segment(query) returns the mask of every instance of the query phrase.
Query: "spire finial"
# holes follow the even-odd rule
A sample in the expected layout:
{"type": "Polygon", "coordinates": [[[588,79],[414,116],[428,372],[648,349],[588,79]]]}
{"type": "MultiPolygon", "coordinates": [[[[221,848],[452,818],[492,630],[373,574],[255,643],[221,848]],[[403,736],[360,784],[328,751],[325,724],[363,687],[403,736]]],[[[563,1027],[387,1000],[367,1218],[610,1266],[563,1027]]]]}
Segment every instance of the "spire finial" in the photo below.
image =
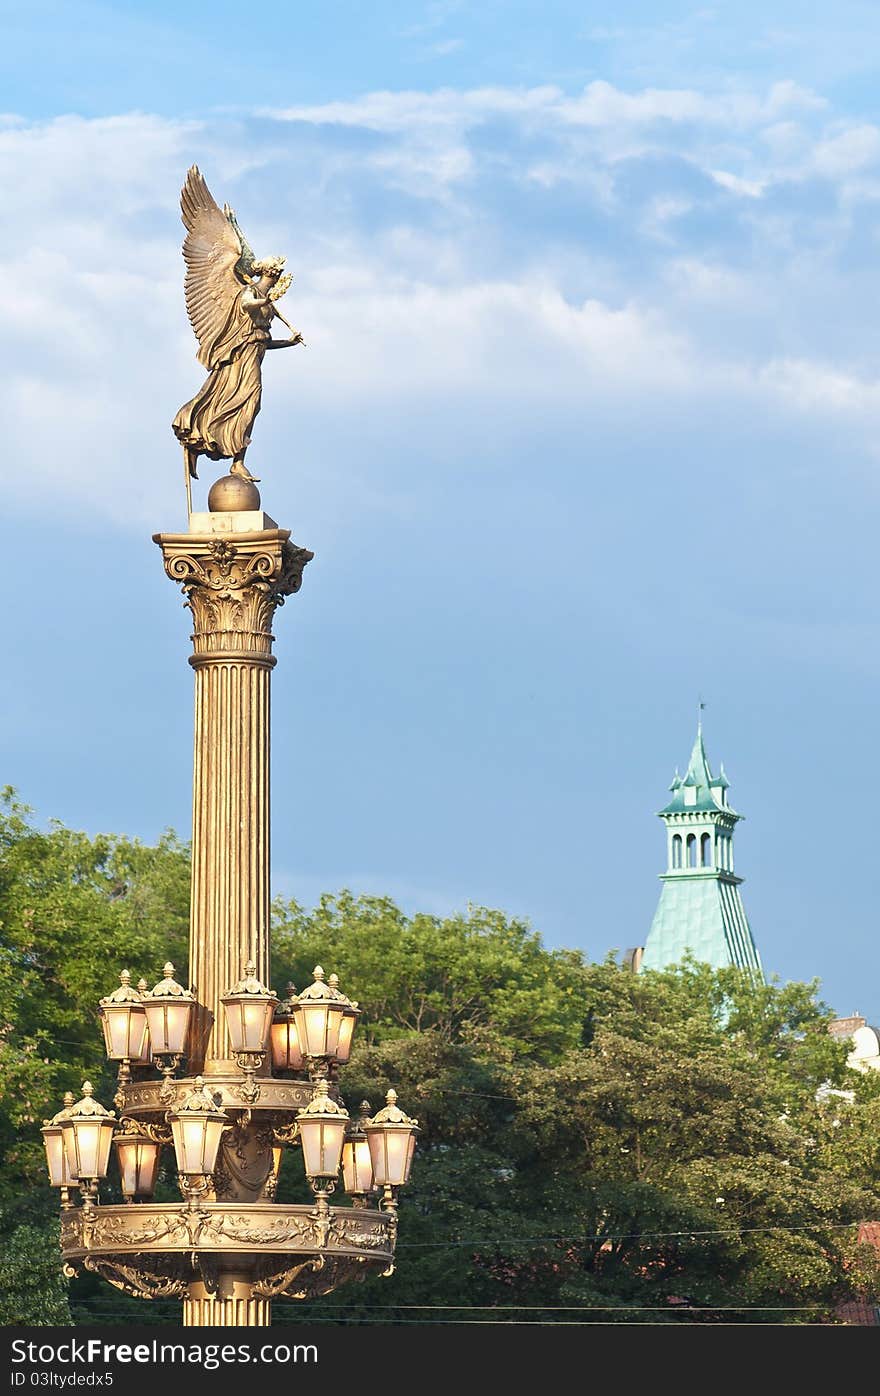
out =
{"type": "Polygon", "coordinates": [[[698,696],[698,735],[702,735],[702,714],[707,704],[702,700],[701,696],[698,696]]]}

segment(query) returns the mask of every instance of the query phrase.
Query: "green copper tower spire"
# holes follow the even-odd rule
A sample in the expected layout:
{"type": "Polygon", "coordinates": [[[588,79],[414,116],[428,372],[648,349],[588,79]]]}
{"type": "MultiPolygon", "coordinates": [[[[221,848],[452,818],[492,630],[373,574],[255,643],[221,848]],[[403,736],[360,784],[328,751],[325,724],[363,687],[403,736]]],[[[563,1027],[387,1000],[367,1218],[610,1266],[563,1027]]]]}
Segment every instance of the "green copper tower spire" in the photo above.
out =
{"type": "Polygon", "coordinates": [[[660,969],[680,962],[686,953],[717,968],[734,964],[763,978],[760,958],[749,926],[740,891],[741,879],[734,874],[733,833],[740,818],[727,801],[729,785],[721,765],[718,776],[712,774],[707,758],[700,721],[686,773],[673,779],[670,802],[658,813],[667,829],[667,871],[661,875],[661,896],[644,949],[641,969],[660,969]]]}

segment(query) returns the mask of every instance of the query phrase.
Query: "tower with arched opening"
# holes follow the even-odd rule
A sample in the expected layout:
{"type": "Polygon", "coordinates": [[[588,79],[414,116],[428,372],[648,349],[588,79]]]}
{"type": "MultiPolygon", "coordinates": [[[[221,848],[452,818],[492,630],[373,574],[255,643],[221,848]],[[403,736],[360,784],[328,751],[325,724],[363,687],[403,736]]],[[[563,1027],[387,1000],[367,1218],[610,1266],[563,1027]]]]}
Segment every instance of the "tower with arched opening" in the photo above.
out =
{"type": "Polygon", "coordinates": [[[722,765],[717,776],[711,773],[700,724],[684,778],[676,772],[671,787],[672,800],[658,813],[667,830],[667,870],[661,874],[662,890],[641,961],[641,969],[660,969],[680,962],[686,953],[717,968],[734,964],[762,976],[761,961],[748,922],[740,890],[742,879],[734,873],[733,837],[736,824],[742,817],[728,803],[728,783],[722,765]]]}

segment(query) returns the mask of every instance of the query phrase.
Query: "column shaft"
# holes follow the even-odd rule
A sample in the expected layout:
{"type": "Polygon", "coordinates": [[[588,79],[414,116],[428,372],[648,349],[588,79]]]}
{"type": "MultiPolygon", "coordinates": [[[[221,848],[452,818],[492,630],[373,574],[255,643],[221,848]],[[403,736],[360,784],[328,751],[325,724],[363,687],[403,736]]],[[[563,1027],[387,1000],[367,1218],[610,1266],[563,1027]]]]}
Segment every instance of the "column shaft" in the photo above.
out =
{"type": "Polygon", "coordinates": [[[197,987],[201,1018],[200,1033],[206,1070],[230,1057],[228,1038],[220,997],[243,975],[245,963],[252,958],[261,981],[269,981],[270,836],[270,665],[266,662],[204,658],[196,661],[191,918],[192,934],[190,974],[197,987]]]}
{"type": "Polygon", "coordinates": [[[225,1016],[219,999],[243,976],[245,965],[251,958],[263,983],[269,979],[270,849],[269,759],[270,737],[269,701],[273,615],[286,596],[298,591],[311,552],[289,543],[289,531],[272,527],[257,530],[154,536],[163,551],[166,573],[181,585],[193,618],[195,693],[192,874],[189,981],[195,986],[198,1005],[189,1046],[189,1073],[221,1074],[231,1067],[225,1016]]]}

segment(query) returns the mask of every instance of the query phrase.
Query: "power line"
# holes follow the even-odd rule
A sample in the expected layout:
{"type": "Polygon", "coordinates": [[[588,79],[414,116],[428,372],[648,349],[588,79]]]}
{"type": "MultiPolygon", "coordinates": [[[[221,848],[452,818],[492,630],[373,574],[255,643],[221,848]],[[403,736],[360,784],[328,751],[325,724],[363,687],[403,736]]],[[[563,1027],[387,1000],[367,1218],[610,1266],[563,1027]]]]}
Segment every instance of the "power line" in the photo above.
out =
{"type": "Polygon", "coordinates": [[[797,1233],[813,1231],[843,1230],[855,1228],[864,1223],[860,1220],[848,1223],[814,1222],[805,1222],[794,1225],[773,1225],[700,1230],[694,1229],[663,1232],[646,1232],[583,1234],[561,1234],[515,1238],[470,1238],[432,1242],[398,1242],[398,1249],[407,1248],[418,1249],[481,1245],[496,1246],[574,1242],[671,1239],[684,1237],[695,1238],[767,1233],[797,1233]]]}

